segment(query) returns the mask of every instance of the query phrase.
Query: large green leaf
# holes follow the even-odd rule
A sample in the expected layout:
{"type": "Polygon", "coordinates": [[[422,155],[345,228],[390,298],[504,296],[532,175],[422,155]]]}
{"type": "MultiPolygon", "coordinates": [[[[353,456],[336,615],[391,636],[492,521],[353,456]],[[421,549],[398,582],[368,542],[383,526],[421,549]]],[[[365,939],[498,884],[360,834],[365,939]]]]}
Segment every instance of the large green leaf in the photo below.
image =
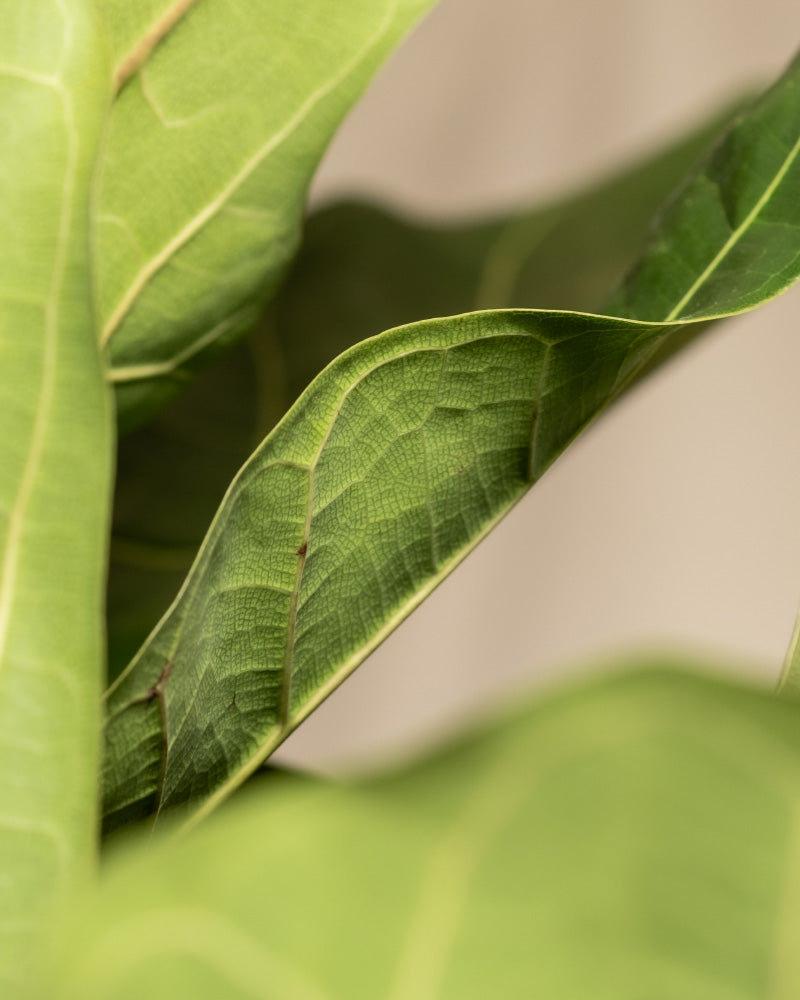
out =
{"type": "Polygon", "coordinates": [[[483,1000],[487,997],[618,1000],[763,1000],[797,995],[798,803],[800,799],[800,734],[797,705],[717,681],[652,668],[584,683],[392,777],[344,787],[290,778],[271,779],[267,790],[255,784],[190,837],[149,840],[111,858],[99,895],[72,909],[46,996],[58,1000],[279,997],[283,1000],[483,1000]]]}
{"type": "MultiPolygon", "coordinates": [[[[203,815],[258,767],[286,735],[436,586],[527,490],[579,431],[669,342],[677,326],[573,313],[511,310],[477,313],[409,325],[358,345],[323,371],[235,478],[176,601],[108,695],[106,809],[116,823],[128,815],[190,803],[203,815]]],[[[695,255],[698,276],[728,272],[731,311],[762,290],[771,296],[778,285],[765,286],[751,256],[738,252],[756,239],[743,225],[763,234],[760,256],[788,284],[800,270],[800,168],[794,155],[800,138],[799,60],[733,131],[745,130],[750,142],[728,140],[730,192],[720,194],[730,203],[744,178],[748,201],[737,200],[744,219],[734,238],[723,232],[716,243],[698,232],[692,239],[705,245],[706,258],[695,255]],[[779,198],[784,214],[779,240],[760,219],[773,216],[773,198],[779,198]],[[773,139],[779,128],[798,137],[794,143],[777,145],[773,139]],[[730,251],[743,266],[729,271],[722,250],[730,251]],[[764,143],[755,142],[758,121],[764,126],[764,143]],[[753,186],[747,160],[762,183],[753,186]]],[[[703,165],[683,195],[693,204],[709,168],[703,165]]],[[[724,310],[719,289],[713,315],[724,310]]]]}
{"type": "Polygon", "coordinates": [[[0,360],[0,424],[4,438],[0,469],[0,995],[21,996],[37,954],[39,925],[55,894],[93,870],[96,852],[99,699],[103,660],[102,604],[110,483],[112,416],[96,344],[88,256],[89,181],[101,124],[109,100],[108,70],[96,28],[85,0],[1,0],[0,5],[0,164],[0,360]]]}
{"type": "Polygon", "coordinates": [[[476,306],[559,304],[581,309],[598,308],[636,257],[652,214],[721,126],[722,113],[703,128],[625,173],[559,204],[478,223],[426,228],[367,205],[341,204],[313,213],[306,227],[303,245],[290,273],[256,332],[219,363],[201,374],[192,387],[147,425],[120,440],[108,595],[109,673],[113,679],[127,664],[178,591],[229,481],[254,448],[316,374],[336,355],[378,330],[432,316],[464,312],[476,306]]]}
{"type": "Polygon", "coordinates": [[[339,0],[334,4],[310,0],[203,0],[199,2],[148,0],[143,4],[101,0],[119,59],[120,90],[110,115],[99,186],[95,247],[102,342],[110,351],[110,371],[123,423],[142,418],[180,385],[202,363],[252,326],[264,301],[272,293],[296,246],[308,182],[329,138],[382,59],[433,0],[339,0]]]}

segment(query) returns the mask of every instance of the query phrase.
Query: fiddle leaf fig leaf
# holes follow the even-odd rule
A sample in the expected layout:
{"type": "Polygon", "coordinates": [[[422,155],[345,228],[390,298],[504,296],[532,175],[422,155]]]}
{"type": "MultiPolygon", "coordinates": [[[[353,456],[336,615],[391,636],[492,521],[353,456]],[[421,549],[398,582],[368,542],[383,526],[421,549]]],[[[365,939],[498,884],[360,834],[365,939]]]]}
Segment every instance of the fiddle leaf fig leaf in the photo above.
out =
{"type": "Polygon", "coordinates": [[[113,680],[131,659],[178,591],[232,476],[302,390],[336,355],[377,331],[428,317],[463,312],[479,306],[566,304],[575,309],[597,309],[634,261],[655,210],[734,111],[730,107],[709,122],[645,162],[561,203],[481,222],[435,227],[415,223],[368,204],[340,203],[312,214],[305,228],[303,244],[285,282],[254,333],[196,379],[193,385],[152,421],[124,436],[119,443],[113,532],[108,589],[109,675],[113,680]]]}
{"type": "Polygon", "coordinates": [[[272,294],[297,245],[308,183],[327,142],[382,60],[433,0],[343,0],[336,5],[294,0],[212,0],[134,5],[102,0],[117,56],[118,94],[111,111],[100,174],[94,246],[102,342],[111,356],[109,376],[115,386],[123,424],[140,420],[160,405],[199,365],[252,327],[265,300],[272,294]]]}
{"type": "Polygon", "coordinates": [[[109,857],[99,891],[71,904],[47,996],[62,1000],[113,1000],[274,996],[312,1000],[482,1000],[486,997],[621,1000],[678,996],[686,1000],[760,1000],[792,993],[797,974],[795,899],[800,752],[797,706],[756,691],[647,663],[625,673],[581,683],[535,704],[434,756],[388,776],[342,786],[286,776],[257,780],[191,836],[142,838],[109,857]]]}
{"type": "MultiPolygon", "coordinates": [[[[363,342],[341,356],[316,379],[235,477],[175,602],[112,689],[107,700],[105,807],[112,825],[131,816],[181,806],[196,818],[204,815],[250,775],[298,723],[445,577],[542,474],[578,432],[629,384],[681,325],[566,312],[502,309],[416,323],[363,342]]],[[[793,156],[800,140],[800,62],[796,62],[732,130],[744,130],[748,142],[724,141],[732,161],[718,175],[717,198],[739,201],[742,215],[733,234],[712,233],[694,259],[698,274],[686,286],[701,298],[703,275],[716,284],[711,316],[695,310],[696,323],[778,292],[777,278],[765,285],[751,248],[761,232],[772,272],[787,286],[800,274],[800,197],[800,165],[793,156]],[[745,198],[736,193],[752,158],[761,189],[748,182],[745,198]],[[778,240],[773,240],[773,199],[781,201],[783,222],[778,240]],[[785,141],[794,129],[795,143],[773,141],[777,129],[785,141]],[[717,279],[727,274],[729,299],[717,279]]],[[[684,190],[689,211],[712,168],[704,163],[684,190]]],[[[680,287],[672,303],[658,299],[665,317],[682,308],[688,291],[680,287]]],[[[662,228],[671,234],[670,218],[682,218],[680,196],[662,228]]],[[[636,277],[625,292],[635,294],[636,277]]]]}
{"type": "Polygon", "coordinates": [[[0,995],[25,997],[41,944],[42,926],[56,897],[92,873],[96,860],[99,700],[103,660],[103,591],[111,467],[111,408],[101,368],[92,309],[88,225],[91,174],[103,117],[109,100],[108,69],[90,3],[78,0],[30,3],[2,0],[0,43],[0,221],[4,238],[0,252],[0,422],[4,431],[0,471],[0,941],[0,995]]]}

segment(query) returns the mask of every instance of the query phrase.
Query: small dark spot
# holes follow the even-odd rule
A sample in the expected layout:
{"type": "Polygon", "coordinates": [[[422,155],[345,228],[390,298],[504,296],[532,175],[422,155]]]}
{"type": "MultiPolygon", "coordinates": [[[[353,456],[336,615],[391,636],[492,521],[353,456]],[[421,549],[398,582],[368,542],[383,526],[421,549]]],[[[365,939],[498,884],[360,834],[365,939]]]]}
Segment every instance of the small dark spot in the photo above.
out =
{"type": "Polygon", "coordinates": [[[147,702],[151,702],[154,698],[163,694],[164,688],[172,669],[173,664],[171,660],[167,660],[158,679],[148,690],[145,697],[147,702]]]}
{"type": "Polygon", "coordinates": [[[298,557],[302,557],[306,555],[308,543],[306,539],[297,550],[296,553],[298,557]]]}

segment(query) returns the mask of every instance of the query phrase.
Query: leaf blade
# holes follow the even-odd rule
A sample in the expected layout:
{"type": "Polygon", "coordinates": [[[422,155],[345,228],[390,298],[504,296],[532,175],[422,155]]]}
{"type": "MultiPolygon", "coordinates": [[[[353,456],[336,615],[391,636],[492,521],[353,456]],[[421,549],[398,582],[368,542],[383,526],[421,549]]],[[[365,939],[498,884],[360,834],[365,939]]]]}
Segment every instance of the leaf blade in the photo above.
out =
{"type": "MultiPolygon", "coordinates": [[[[262,304],[272,293],[296,247],[308,181],[334,129],[386,54],[434,0],[349,0],[335,10],[318,3],[298,4],[283,0],[266,8],[255,0],[233,5],[214,0],[188,8],[120,93],[112,109],[101,177],[96,245],[102,342],[109,347],[120,409],[139,419],[180,387],[172,371],[179,364],[184,378],[203,361],[252,327],[262,304]],[[150,379],[129,386],[131,372],[149,371],[150,379]]],[[[113,2],[107,13],[112,22],[120,14],[113,2]]]]}
{"type": "MultiPolygon", "coordinates": [[[[620,394],[670,342],[681,324],[562,312],[510,310],[478,313],[410,325],[359,345],[336,360],[303,395],[240,474],[179,597],[108,698],[107,812],[137,807],[215,804],[217,787],[228,791],[254,769],[302,715],[298,709],[288,721],[280,719],[281,678],[290,649],[292,691],[308,706],[342,678],[439,577],[437,556],[448,569],[468,553],[491,523],[509,509],[589,421],[620,394]],[[284,510],[277,496],[244,489],[283,454],[295,471],[282,473],[289,499],[284,510]],[[223,634],[226,620],[244,623],[240,636],[226,644],[209,635],[210,608],[227,591],[232,605],[215,626],[223,634]],[[246,506],[282,512],[268,530],[243,516],[227,535],[218,528],[233,510],[246,506]],[[421,354],[453,349],[450,358],[465,359],[474,350],[473,365],[426,369],[421,354]],[[332,444],[314,459],[334,470],[330,482],[310,481],[316,447],[332,444]],[[337,494],[345,499],[337,507],[316,506],[310,533],[303,535],[310,505],[337,494]],[[260,580],[274,590],[267,600],[250,577],[259,558],[265,561],[260,580]],[[351,376],[378,373],[377,361],[387,368],[362,392],[351,376]],[[307,631],[296,626],[294,602],[312,619],[307,631]],[[170,671],[159,694],[160,718],[151,700],[167,663],[170,671]],[[371,482],[362,475],[379,443],[387,450],[376,457],[371,482]],[[328,589],[318,590],[309,568],[313,558],[328,589]],[[236,597],[236,578],[251,587],[246,597],[236,597]],[[247,713],[243,713],[237,683],[246,685],[247,713]],[[304,571],[298,578],[296,560],[303,553],[304,571]],[[428,488],[424,479],[433,472],[440,477],[428,488]],[[195,626],[183,627],[197,607],[195,626]]],[[[738,154],[727,166],[735,187],[760,147],[735,138],[774,118],[776,106],[798,136],[799,60],[731,132],[726,147],[738,154]]],[[[776,279],[786,287],[799,273],[800,198],[788,196],[800,189],[800,164],[796,161],[780,182],[785,212],[782,230],[796,239],[769,244],[776,279]]],[[[725,271],[731,312],[763,287],[748,257],[740,270],[725,271]]],[[[691,213],[695,194],[692,180],[673,211],[691,213]]],[[[695,324],[719,316],[721,286],[715,284],[712,315],[695,315],[695,324]]],[[[653,288],[644,266],[625,288],[653,288]]],[[[671,309],[656,281],[656,308],[671,309]]],[[[718,250],[701,239],[704,255],[711,260],[718,250]]],[[[753,171],[768,187],[775,176],[753,171]]],[[[694,176],[703,184],[705,165],[694,176]]]]}
{"type": "Polygon", "coordinates": [[[86,900],[57,966],[55,997],[169,996],[192,985],[198,996],[253,996],[256,982],[284,995],[312,998],[477,998],[500,993],[511,1000],[537,993],[565,999],[590,994],[604,1000],[646,995],[727,1000],[764,999],[795,978],[797,962],[793,941],[800,757],[796,706],[758,691],[648,663],[629,673],[582,682],[397,773],[348,786],[284,778],[261,789],[257,784],[191,836],[130,845],[129,853],[112,859],[99,898],[86,900]]]}
{"type": "Polygon", "coordinates": [[[55,897],[93,870],[96,858],[98,748],[96,707],[103,662],[102,598],[111,465],[111,413],[95,340],[88,252],[88,213],[91,170],[108,97],[107,72],[101,40],[88,5],[79,0],[34,5],[2,4],[2,17],[9,30],[0,44],[4,163],[0,191],[3,230],[11,236],[4,250],[0,296],[0,344],[4,376],[0,399],[6,445],[0,482],[0,961],[0,980],[14,990],[25,990],[42,928],[55,897]]]}
{"type": "Polygon", "coordinates": [[[428,317],[465,312],[475,307],[563,305],[586,311],[599,307],[635,258],[653,213],[734,111],[728,107],[703,126],[637,166],[557,205],[522,210],[506,217],[439,228],[423,226],[368,205],[344,203],[313,213],[305,228],[303,246],[284,284],[257,330],[221,364],[208,370],[168,409],[148,425],[122,437],[118,449],[116,494],[108,596],[110,679],[114,679],[138,649],[178,590],[231,479],[293,400],[336,355],[377,331],[428,317]]]}

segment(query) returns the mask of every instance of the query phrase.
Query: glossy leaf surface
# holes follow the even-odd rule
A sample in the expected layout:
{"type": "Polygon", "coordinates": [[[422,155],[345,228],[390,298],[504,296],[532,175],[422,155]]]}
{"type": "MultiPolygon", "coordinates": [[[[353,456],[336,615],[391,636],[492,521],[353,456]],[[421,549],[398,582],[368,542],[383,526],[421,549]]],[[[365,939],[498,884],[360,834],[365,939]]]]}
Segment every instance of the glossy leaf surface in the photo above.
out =
{"type": "Polygon", "coordinates": [[[0,165],[0,369],[0,424],[4,440],[0,468],[0,996],[21,997],[39,951],[40,926],[55,896],[93,871],[96,855],[99,699],[103,664],[102,606],[110,483],[112,415],[102,374],[93,319],[88,251],[89,184],[100,128],[109,97],[108,70],[89,5],[79,0],[27,3],[0,1],[0,165]]]}
{"type": "Polygon", "coordinates": [[[345,787],[289,778],[254,785],[191,836],[148,841],[110,860],[99,896],[70,911],[69,929],[48,995],[63,1000],[279,997],[283,1000],[482,1000],[486,997],[619,1000],[647,997],[692,1000],[757,1000],[794,995],[797,978],[797,871],[800,744],[796,705],[717,681],[655,669],[583,683],[394,776],[345,787]]]}
{"type": "MultiPolygon", "coordinates": [[[[243,468],[229,490],[180,595],[108,697],[106,808],[116,822],[128,815],[190,803],[204,814],[248,776],[298,723],[386,636],[501,518],[589,420],[626,387],[675,332],[677,326],[572,313],[497,310],[410,325],[356,346],[322,373],[243,468]]],[[[762,185],[761,195],[748,184],[746,224],[764,235],[762,251],[787,286],[800,272],[799,240],[800,208],[800,167],[772,138],[778,124],[800,136],[797,62],[736,127],[752,138],[755,121],[765,128],[765,146],[726,140],[732,157],[726,174],[736,196],[740,178],[749,178],[748,157],[762,185]],[[762,208],[771,220],[776,197],[785,212],[779,240],[773,241],[773,224],[762,225],[762,208]]],[[[761,273],[740,249],[756,237],[740,227],[735,238],[703,239],[704,256],[694,247],[698,278],[728,273],[731,312],[762,290],[761,273]]],[[[679,197],[661,230],[673,237],[670,218],[682,218],[679,197]]],[[[669,316],[687,295],[677,288],[675,305],[659,304],[669,316]]],[[[691,209],[699,181],[690,181],[684,195],[691,209]]],[[[713,316],[725,305],[718,287],[713,316]]]]}
{"type": "Polygon", "coordinates": [[[109,352],[122,423],[138,420],[158,406],[203,362],[251,328],[296,248],[307,186],[326,143],[383,58],[433,0],[344,0],[331,5],[312,0],[219,0],[156,2],[134,5],[104,0],[103,5],[123,72],[108,126],[99,185],[95,251],[102,342],[109,352]]]}

